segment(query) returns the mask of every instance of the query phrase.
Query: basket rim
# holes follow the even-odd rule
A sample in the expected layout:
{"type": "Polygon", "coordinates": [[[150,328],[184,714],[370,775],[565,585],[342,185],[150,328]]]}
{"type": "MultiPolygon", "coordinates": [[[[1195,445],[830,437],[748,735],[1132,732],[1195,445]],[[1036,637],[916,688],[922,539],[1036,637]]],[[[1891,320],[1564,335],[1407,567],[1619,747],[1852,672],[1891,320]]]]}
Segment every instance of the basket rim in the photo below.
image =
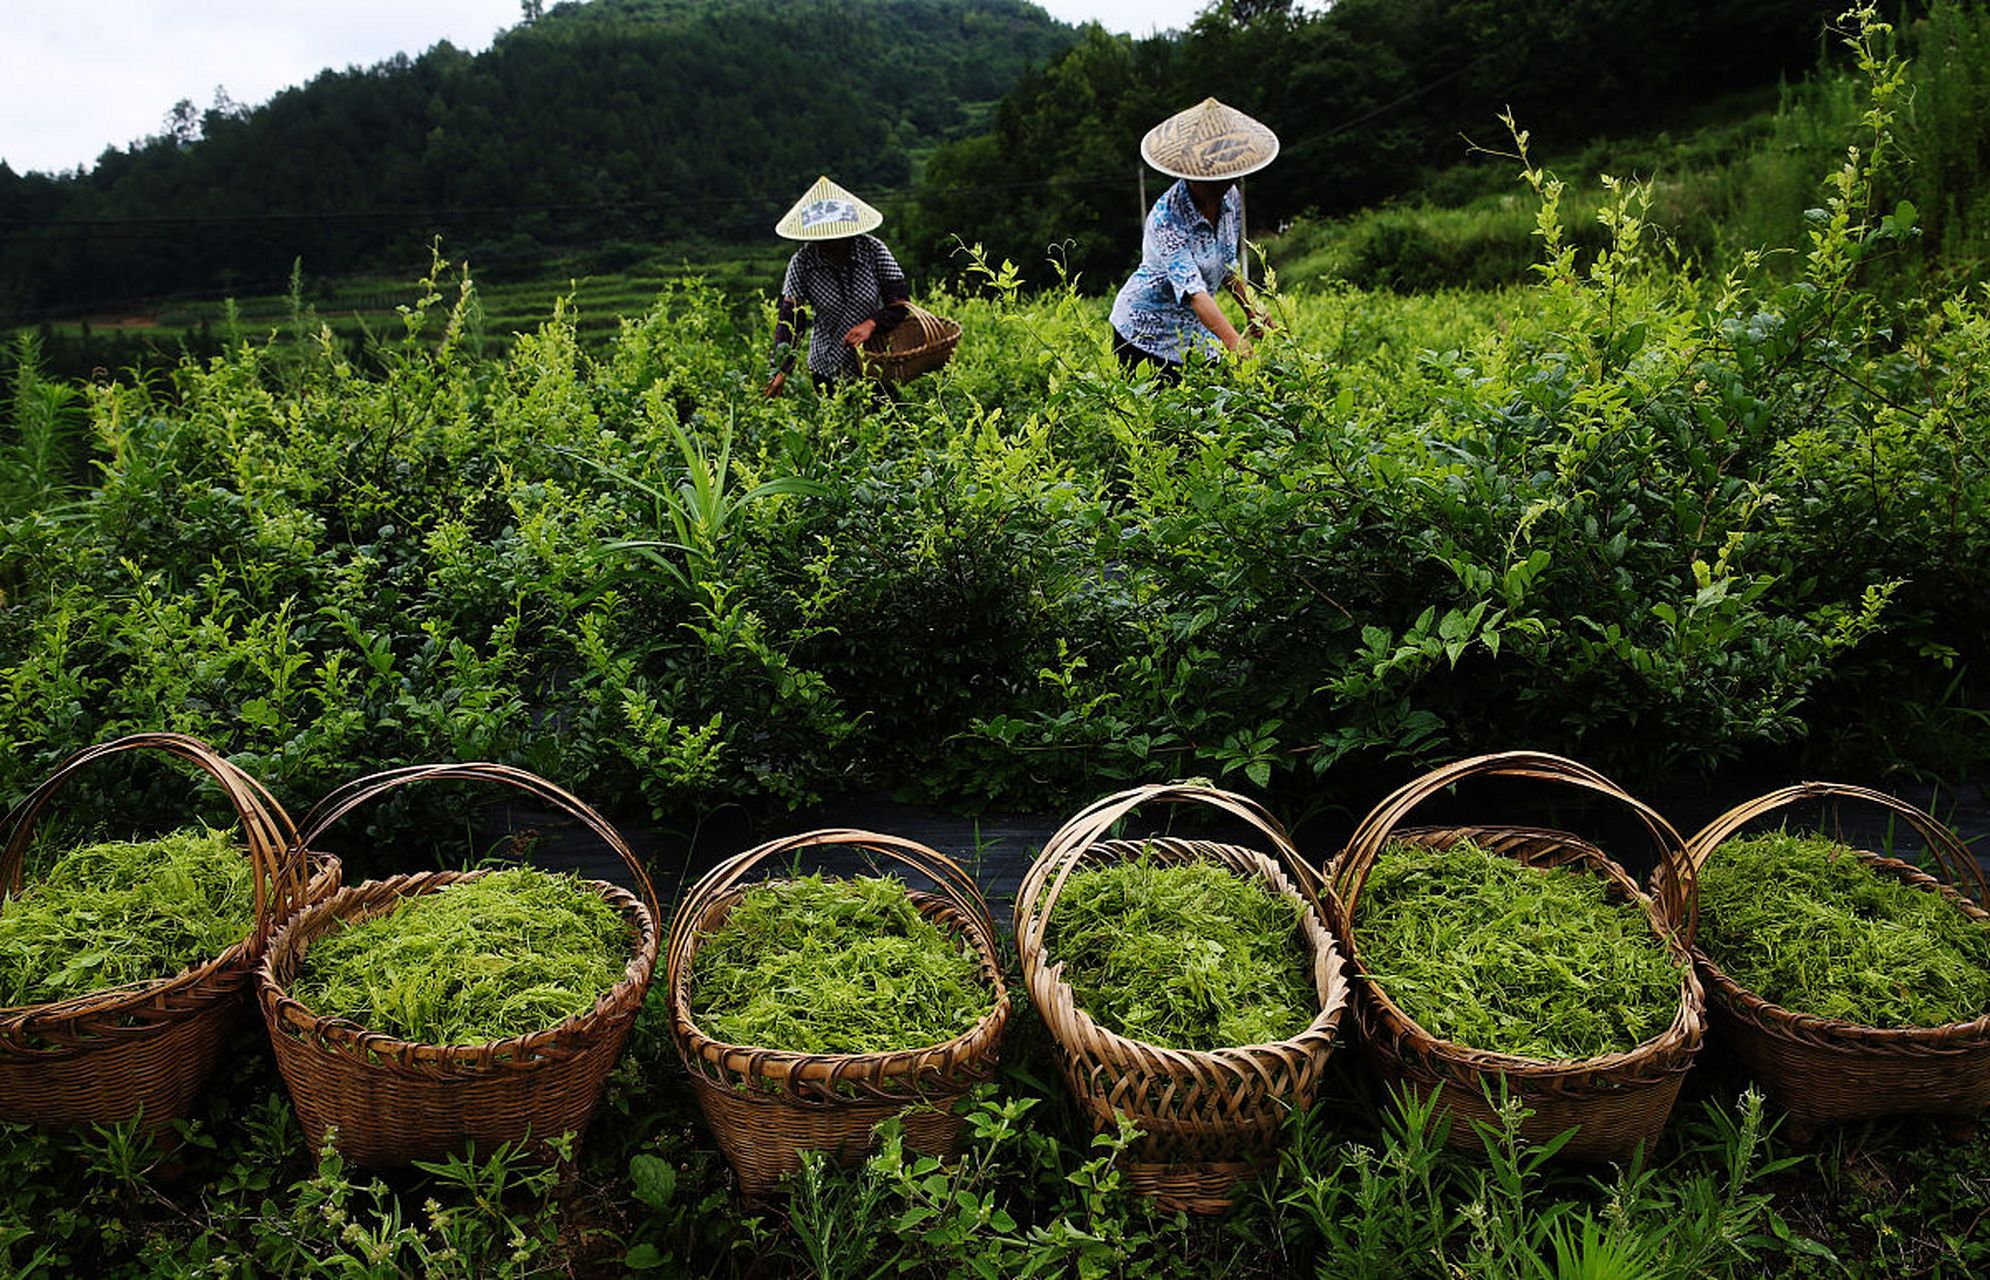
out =
{"type": "MultiPolygon", "coordinates": [[[[1022,940],[1018,950],[1034,996],[1040,984],[1046,993],[1070,992],[1068,1004],[1080,1030],[1091,1030],[1104,1046],[1182,1063],[1203,1063],[1235,1074],[1253,1070],[1265,1054],[1291,1050],[1308,1053],[1332,1047],[1353,993],[1338,937],[1325,913],[1317,912],[1277,862],[1259,850],[1234,843],[1159,836],[1091,841],[1073,853],[1075,864],[1119,862],[1150,847],[1182,861],[1224,861],[1216,849],[1241,858],[1252,870],[1225,869],[1263,881],[1277,894],[1297,903],[1324,939],[1328,993],[1312,1020],[1293,1037],[1203,1050],[1171,1046],[1123,1034],[1099,1022],[1076,1000],[1076,992],[1064,977],[1066,960],[1052,958],[1047,944],[1031,936],[1022,940]]],[[[1062,1016],[1061,1005],[1042,998],[1037,1002],[1047,1024],[1062,1016]]],[[[1309,956],[1309,969],[1321,962],[1321,954],[1309,956]]]]}
{"type": "Polygon", "coordinates": [[[292,856],[291,843],[295,828],[287,812],[263,783],[227,759],[211,744],[182,732],[139,732],[74,751],[0,820],[6,848],[0,854],[0,884],[16,883],[37,818],[73,776],[97,761],[129,751],[155,750],[194,765],[217,784],[237,815],[236,845],[251,865],[255,907],[251,924],[243,936],[216,955],[194,961],[176,972],[82,992],[49,1001],[0,1006],[0,1052],[38,1052],[10,1042],[21,1037],[62,1037],[66,1031],[90,1020],[125,1016],[137,1006],[211,986],[214,1001],[233,997],[235,980],[250,972],[284,922],[311,901],[317,878],[297,872],[306,865],[292,856]]]}
{"type": "MultiPolygon", "coordinates": [[[[1990,1045],[1990,1010],[1970,1020],[1921,1026],[1882,1027],[1800,1010],[1773,1001],[1735,979],[1696,942],[1692,953],[1695,964],[1703,971],[1709,985],[1737,1015],[1745,1015],[1765,1033],[1790,1037],[1842,1042],[1834,1047],[1903,1052],[1970,1049],[1990,1045]]],[[[1990,913],[1966,894],[1912,864],[1846,843],[1845,847],[1864,862],[1895,877],[1914,888],[1950,899],[1970,918],[1990,927],[1990,913]]]]}
{"type": "MultiPolygon", "coordinates": [[[[837,1054],[811,1053],[732,1043],[710,1035],[698,1025],[690,1010],[690,989],[697,953],[710,933],[697,920],[681,955],[681,980],[673,983],[670,994],[675,1034],[682,1050],[693,1052],[713,1069],[744,1077],[785,1079],[804,1074],[817,1064],[836,1064],[845,1068],[871,1068],[871,1074],[893,1081],[932,1075],[930,1060],[956,1047],[976,1049],[963,1057],[971,1059],[1000,1033],[1012,1010],[1012,1002],[997,959],[977,946],[968,915],[942,895],[907,887],[906,894],[917,904],[924,902],[946,917],[946,927],[960,943],[971,948],[994,996],[989,1009],[969,1028],[948,1039],[904,1049],[837,1054]],[[748,1059],[752,1068],[734,1066],[734,1059],[748,1059]]],[[[701,916],[728,910],[751,888],[785,881],[788,877],[771,877],[735,886],[704,904],[701,916]]]]}
{"type": "Polygon", "coordinates": [[[1012,1006],[986,904],[973,878],[951,858],[913,840],[868,830],[838,827],[817,829],[771,840],[721,861],[680,899],[672,923],[665,961],[671,1039],[688,1071],[712,1083],[757,1082],[763,1095],[791,1104],[913,1098],[934,1093],[923,1085],[936,1077],[951,1085],[960,1076],[981,1073],[995,1058],[1012,1006]],[[808,850],[854,849],[930,879],[932,890],[904,888],[915,904],[925,901],[971,947],[996,999],[974,1027],[936,1045],[860,1054],[820,1054],[725,1044],[699,1029],[690,1017],[689,974],[691,961],[702,942],[702,922],[735,891],[773,877],[753,873],[783,857],[797,857],[808,850]]]}
{"type": "Polygon", "coordinates": [[[1625,891],[1642,912],[1680,971],[1680,1000],[1673,1019],[1664,1030],[1625,1050],[1583,1058],[1543,1058],[1484,1049],[1433,1034],[1399,1006],[1377,979],[1361,968],[1358,942],[1350,914],[1336,900],[1353,975],[1385,1028],[1395,1038],[1409,1042],[1413,1052],[1426,1059],[1437,1058],[1475,1073],[1490,1071],[1535,1082],[1615,1075],[1684,1052],[1686,1061],[1660,1070],[1661,1078],[1686,1069],[1705,1034],[1704,989],[1696,970],[1693,951],[1667,922],[1656,899],[1642,889],[1628,872],[1590,841],[1561,829],[1514,824],[1403,827],[1390,833],[1390,844],[1412,836],[1466,837],[1475,832],[1552,837],[1575,849],[1585,872],[1598,875],[1625,891]]]}
{"type": "MultiPolygon", "coordinates": [[[[38,1024],[44,1021],[66,1021],[79,1015],[117,1013],[131,1004],[193,988],[217,975],[253,974],[262,953],[254,952],[252,934],[244,936],[218,955],[192,963],[176,973],[106,987],[39,1004],[0,1006],[0,1036],[21,1032],[38,1035],[38,1024]]],[[[314,854],[316,871],[309,883],[315,887],[337,871],[339,861],[334,856],[314,854]]],[[[271,935],[271,942],[291,918],[287,915],[271,935]]],[[[323,894],[311,896],[309,906],[323,900],[323,894]]]]}
{"type": "Polygon", "coordinates": [[[280,962],[302,959],[310,944],[349,918],[345,910],[357,899],[389,895],[392,911],[409,900],[491,874],[494,867],[469,870],[412,872],[344,887],[293,915],[281,928],[255,968],[259,998],[272,1031],[367,1061],[370,1054],[405,1067],[446,1069],[487,1066],[500,1059],[507,1073],[556,1065],[556,1060],[536,1053],[541,1046],[568,1040],[621,1013],[631,993],[645,991],[658,954],[658,926],[647,902],[629,890],[607,881],[580,879],[579,883],[613,906],[633,925],[637,936],[621,977],[588,1009],[545,1028],[489,1041],[449,1044],[410,1041],[371,1030],[349,1019],[316,1013],[294,997],[275,971],[280,962]]]}

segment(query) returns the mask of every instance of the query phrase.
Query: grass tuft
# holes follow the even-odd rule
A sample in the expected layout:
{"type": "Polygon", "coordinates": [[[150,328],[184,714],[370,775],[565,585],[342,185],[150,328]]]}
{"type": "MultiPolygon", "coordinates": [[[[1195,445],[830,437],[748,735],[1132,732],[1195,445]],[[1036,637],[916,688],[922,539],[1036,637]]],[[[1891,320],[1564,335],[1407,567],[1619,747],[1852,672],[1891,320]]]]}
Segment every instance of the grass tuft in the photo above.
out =
{"type": "Polygon", "coordinates": [[[908,1050],[941,1043],[972,1029],[994,1006],[993,990],[981,975],[977,957],[920,913],[895,875],[829,879],[820,874],[763,883],[746,890],[719,928],[705,936],[695,954],[691,979],[693,1016],[704,1032],[726,1043],[798,1053],[849,1054],[908,1050]]]}
{"type": "Polygon", "coordinates": [[[0,914],[0,1006],[42,1003],[133,982],[169,977],[198,962],[215,958],[245,937],[254,923],[253,869],[231,832],[204,828],[179,830],[155,840],[100,843],[77,848],[58,858],[46,875],[7,900],[0,914]]]}
{"type": "Polygon", "coordinates": [[[1701,871],[1699,945],[1732,979],[1773,1002],[1796,1011],[1882,1028],[1926,1027],[1973,1020],[1990,1012],[1990,926],[1970,919],[1951,902],[1870,870],[1843,844],[1818,836],[1800,836],[1781,831],[1725,842],[1701,871]]]}
{"type": "Polygon", "coordinates": [[[546,1029],[592,1008],[623,976],[635,941],[633,931],[618,911],[571,874],[551,874],[527,868],[498,871],[406,900],[388,913],[337,929],[313,942],[291,987],[291,995],[315,1013],[346,1018],[373,1031],[425,1044],[476,1044],[546,1029]]]}
{"type": "Polygon", "coordinates": [[[1046,946],[1062,962],[1078,1006],[1104,1027],[1131,1038],[1168,1047],[1203,1051],[1286,1040],[1301,1033],[1319,1013],[1319,1000],[1301,927],[1304,909],[1260,883],[1207,860],[1165,865],[1144,852],[1139,858],[1073,872],[1051,913],[1046,946]]]}
{"type": "Polygon", "coordinates": [[[1530,867],[1466,840],[1440,850],[1394,844],[1379,856],[1355,910],[1363,968],[1406,1014],[1433,1035],[1481,1050],[1547,1060],[1581,1059],[1629,1050],[1665,1031],[1678,1013],[1682,988],[1681,972],[1637,905],[1608,899],[1602,878],[1579,871],[1530,867]]]}

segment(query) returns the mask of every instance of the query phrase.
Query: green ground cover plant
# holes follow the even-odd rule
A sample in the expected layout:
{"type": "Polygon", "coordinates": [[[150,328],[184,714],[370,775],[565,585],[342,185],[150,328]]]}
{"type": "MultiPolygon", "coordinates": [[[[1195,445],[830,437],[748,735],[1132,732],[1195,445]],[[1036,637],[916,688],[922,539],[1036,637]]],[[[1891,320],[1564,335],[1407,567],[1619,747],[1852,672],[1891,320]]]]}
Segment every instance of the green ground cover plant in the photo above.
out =
{"type": "Polygon", "coordinates": [[[1168,864],[1147,853],[1133,859],[1075,870],[1052,910],[1046,933],[1048,952],[1062,963],[1076,1003],[1106,1029],[1130,1038],[1173,1048],[1204,1050],[1282,1041],[1303,1032],[1320,1011],[1302,928],[1303,907],[1259,882],[1204,859],[1168,864]]]}
{"type": "Polygon", "coordinates": [[[168,977],[200,961],[213,959],[246,937],[255,919],[251,864],[231,831],[189,827],[155,839],[90,844],[65,852],[0,908],[0,1006],[48,1002],[127,983],[168,977]]]}
{"type": "Polygon", "coordinates": [[[332,931],[312,942],[289,993],[316,1014],[347,1018],[368,1029],[420,1044],[476,1044],[546,1029],[589,1010],[622,978],[633,944],[633,931],[616,909],[574,876],[519,868],[493,872],[404,900],[391,911],[332,931]]]}
{"type": "Polygon", "coordinates": [[[1404,1012],[1433,1035],[1478,1049],[1541,1059],[1580,1059],[1627,1051],[1663,1032],[1677,1015],[1682,993],[1681,973],[1638,904],[1609,898],[1603,878],[1577,870],[1530,867],[1465,840],[1441,849],[1395,843],[1382,851],[1356,904],[1353,924],[1367,980],[1383,988],[1404,1012]]]}
{"type": "Polygon", "coordinates": [[[1700,906],[1698,944],[1737,983],[1788,1009],[1875,1027],[1927,1027],[1974,1020],[1990,1012],[1990,926],[1969,918],[1950,901],[1867,868],[1848,846],[1826,837],[1779,831],[1726,841],[1712,856],[1697,877],[1700,906]]]}
{"type": "Polygon", "coordinates": [[[700,940],[691,976],[693,1015],[704,1032],[726,1043],[802,1053],[855,1054],[915,1049],[947,1041],[972,1029],[995,1005],[975,954],[921,913],[896,875],[841,878],[814,874],[753,885],[742,894],[720,926],[700,940]]]}

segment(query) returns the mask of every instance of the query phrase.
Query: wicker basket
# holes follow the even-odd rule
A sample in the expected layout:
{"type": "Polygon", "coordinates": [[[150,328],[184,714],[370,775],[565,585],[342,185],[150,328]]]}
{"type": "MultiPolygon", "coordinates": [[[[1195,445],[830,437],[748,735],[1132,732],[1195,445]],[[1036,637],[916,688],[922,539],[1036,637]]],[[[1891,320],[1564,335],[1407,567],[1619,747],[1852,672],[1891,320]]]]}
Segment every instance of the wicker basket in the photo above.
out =
{"type": "Polygon", "coordinates": [[[273,939],[258,974],[258,995],[279,1066],[313,1151],[335,1126],[337,1148],[353,1163],[378,1167],[461,1153],[469,1143],[485,1153],[502,1143],[531,1140],[533,1154],[544,1159],[550,1138],[585,1131],[647,991],[658,950],[659,903],[643,865],[612,825],[584,802],[532,773],[493,763],[415,765],[356,779],[329,794],[306,816],[299,843],[307,849],[338,819],[385,793],[410,783],[451,780],[503,783],[532,795],[588,826],[624,862],[641,896],[604,881],[585,882],[628,921],[636,940],[623,976],[590,1010],[544,1030],[484,1043],[445,1046],[407,1042],[335,1017],[319,1016],[287,994],[314,940],[346,925],[387,913],[405,900],[479,877],[486,871],[413,873],[345,888],[297,914],[273,939]]]}
{"type": "Polygon", "coordinates": [[[908,303],[906,318],[887,333],[876,335],[861,347],[861,357],[866,374],[886,384],[899,384],[943,366],[950,360],[962,334],[962,327],[955,320],[935,315],[908,303]]]}
{"type": "MultiPolygon", "coordinates": [[[[0,1119],[56,1125],[111,1124],[138,1118],[149,1132],[186,1116],[247,1004],[244,998],[252,972],[276,927],[307,893],[293,858],[290,819],[263,787],[198,739],[175,733],[146,733],[87,748],[70,757],[0,822],[6,843],[0,855],[0,882],[13,891],[21,888],[24,856],[39,815],[71,777],[98,761],[130,751],[157,750],[193,764],[216,781],[240,820],[253,877],[256,921],[247,937],[221,954],[167,978],[93,991],[52,1003],[0,1009],[0,1119]]],[[[326,893],[336,884],[335,864],[313,888],[326,893]]]]}
{"type": "Polygon", "coordinates": [[[1310,1106],[1317,1094],[1348,996],[1342,960],[1319,900],[1317,879],[1275,819],[1244,797],[1205,787],[1181,784],[1143,786],[1097,801],[1054,834],[1024,878],[1016,900],[1016,939],[1026,985],[1057,1046],[1060,1069],[1095,1131],[1110,1131],[1124,1114],[1143,1131],[1122,1167],[1130,1187],[1170,1210],[1220,1214],[1231,1207],[1242,1183],[1275,1159],[1282,1126],[1290,1112],[1310,1106]],[[1302,905],[1319,1011],[1305,1030],[1285,1041],[1204,1051],[1169,1048],[1135,1040],[1102,1027],[1077,1005],[1062,962],[1049,955],[1045,940],[1053,910],[1071,874],[1087,863],[1110,863],[1137,857],[1145,849],[1166,862],[1210,860],[1242,876],[1263,881],[1277,893],[1302,905]],[[1272,853],[1225,843],[1169,837],[1134,840],[1105,838],[1115,825],[1142,805],[1201,805],[1239,820],[1263,836],[1272,853]]]}
{"type": "MultiPolygon", "coordinates": [[[[1921,1028],[1878,1028],[1789,1010],[1738,984],[1696,946],[1693,955],[1706,983],[1715,1034],[1731,1046],[1772,1099],[1789,1113],[1789,1131],[1801,1140],[1819,1125],[1884,1115],[1918,1113],[1954,1116],[1968,1125],[1990,1106],[1990,1013],[1968,1022],[1921,1028]]],[[[1990,902],[1982,869],[1951,832],[1927,813],[1892,796],[1866,788],[1807,781],[1743,803],[1712,822],[1688,843],[1688,859],[1695,872],[1746,824],[1798,802],[1855,800],[1881,807],[1902,818],[1920,835],[1948,883],[1899,860],[1858,849],[1857,856],[1876,872],[1949,899],[1974,921],[1990,922],[1982,904],[1990,902]]]]}
{"type": "Polygon", "coordinates": [[[993,1078],[1010,1005],[995,947],[995,934],[984,901],[967,873],[947,857],[912,841],[859,830],[830,828],[773,841],[725,860],[694,887],[676,912],[666,957],[672,1033],[710,1127],[749,1199],[761,1198],[800,1167],[800,1152],[816,1149],[847,1165],[874,1147],[873,1127],[901,1115],[907,1146],[942,1156],[955,1151],[963,1119],[953,1108],[975,1084],[993,1078]],[[691,1018],[696,953],[703,939],[719,927],[744,892],[749,874],[766,864],[789,866],[796,855],[811,849],[852,851],[906,867],[936,887],[910,894],[920,912],[972,948],[995,998],[992,1009],[967,1033],[920,1049],[860,1054],[808,1054],[724,1043],[705,1034],[691,1018]]]}
{"type": "Polygon", "coordinates": [[[1356,1013],[1371,1062],[1383,1080],[1421,1091],[1442,1086],[1442,1105],[1453,1114],[1449,1143],[1462,1150],[1480,1149],[1480,1137],[1460,1117],[1488,1124],[1496,1122],[1488,1097],[1507,1096],[1533,1112],[1519,1128],[1526,1140],[1541,1144],[1572,1128],[1577,1131],[1561,1151],[1572,1159],[1624,1159],[1642,1144],[1648,1150],[1661,1132],[1704,1036],[1704,995],[1690,958],[1693,903],[1682,841],[1667,821],[1597,772],[1569,759],[1539,753],[1509,752],[1463,760],[1429,772],[1398,790],[1368,815],[1331,866],[1331,908],[1357,977],[1356,1013]],[[1679,1012],[1667,1030],[1628,1051],[1579,1060],[1545,1060],[1486,1051],[1435,1037],[1409,1017],[1378,983],[1363,975],[1358,933],[1353,926],[1360,894],[1378,855],[1393,842],[1441,849],[1466,838],[1532,867],[1567,867],[1602,876],[1621,899],[1639,903],[1682,970],[1679,1012]],[[1397,829],[1415,806],[1462,780],[1475,777],[1516,777],[1556,782],[1615,800],[1632,811],[1659,851],[1668,889],[1657,898],[1646,896],[1627,872],[1588,841],[1559,830],[1502,826],[1397,829]]]}

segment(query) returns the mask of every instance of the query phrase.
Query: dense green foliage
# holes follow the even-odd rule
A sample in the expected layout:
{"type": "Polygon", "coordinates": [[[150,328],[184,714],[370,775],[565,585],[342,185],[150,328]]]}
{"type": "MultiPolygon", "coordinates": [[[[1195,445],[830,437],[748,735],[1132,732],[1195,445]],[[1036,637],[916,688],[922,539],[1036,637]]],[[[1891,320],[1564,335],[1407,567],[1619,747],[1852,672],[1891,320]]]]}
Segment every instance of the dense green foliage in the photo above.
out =
{"type": "Polygon", "coordinates": [[[1891,157],[1901,69],[1873,55],[1874,116],[1827,185],[1800,272],[1701,278],[1652,251],[1640,186],[1621,184],[1603,211],[1608,248],[1586,253],[1561,240],[1561,184],[1533,167],[1543,267],[1530,290],[1407,298],[1344,289],[1283,300],[1284,329],[1252,364],[1202,371],[1166,394],[1128,384],[1111,362],[1100,305],[1067,291],[1026,303],[998,269],[987,296],[928,298],[967,327],[959,357],[886,412],[808,394],[761,401],[766,337],[695,284],[667,290],[597,355],[583,350],[565,308],[497,361],[477,355],[474,291],[445,306],[437,280],[359,367],[308,323],[146,385],[91,384],[80,407],[16,396],[22,436],[54,410],[70,445],[16,465],[0,541],[0,782],[19,791],[72,748],[130,729],[176,727],[218,742],[285,795],[320,795],[360,766],[447,758],[515,761],[605,804],[685,817],[725,804],[781,808],[866,785],[973,803],[1094,795],[1103,781],[1200,774],[1285,789],[1296,804],[1360,804],[1414,763],[1524,740],[1632,777],[1804,745],[1812,767],[1847,760],[1956,772],[1983,758],[1980,640],[1990,623],[1990,373],[1990,299],[1977,287],[1887,305],[1861,287],[1863,267],[1913,234],[1910,220],[1875,203],[1874,171],[1891,157]]]}
{"type": "Polygon", "coordinates": [[[1822,837],[1776,832],[1727,841],[1714,853],[1698,877],[1700,903],[1699,946],[1736,982],[1786,1009],[1878,1027],[1926,1027],[1970,1021],[1990,1013],[1990,925],[1970,919],[1948,900],[1868,869],[1846,846],[1822,837]]]}
{"type": "Polygon", "coordinates": [[[1270,1043],[1294,1038],[1317,1017],[1320,1001],[1313,983],[1300,906],[1258,882],[1204,859],[1168,865],[1145,853],[1139,858],[1077,870],[1068,879],[1046,926],[1046,948],[1071,985],[1076,1005],[1107,1030],[1133,1039],[1172,1048],[1202,1050],[1270,1043]]]}
{"type": "Polygon", "coordinates": [[[726,1043],[800,1053],[858,1054],[915,1049],[945,1042],[972,1029],[993,1008],[993,996],[974,953],[919,912],[896,875],[825,878],[821,873],[750,886],[717,929],[700,941],[691,976],[693,1015],[706,1033],[726,1043]]]}
{"type": "MultiPolygon", "coordinates": [[[[1793,272],[1801,267],[1811,209],[1817,206],[1815,175],[1834,163],[1868,105],[1854,68],[1828,68],[1766,100],[1754,95],[1715,101],[1696,125],[1639,138],[1608,137],[1566,152],[1559,167],[1572,174],[1641,174],[1653,181],[1650,216],[1675,254],[1724,269],[1749,249],[1777,248],[1770,269],[1793,272]]],[[[1984,278],[1990,259],[1990,131],[1981,126],[1990,104],[1990,9],[1978,3],[1937,0],[1902,33],[1902,49],[1909,57],[1892,159],[1878,176],[1877,206],[1911,205],[1917,229],[1862,269],[1868,281],[1902,297],[1984,278]]],[[[1513,197],[1509,159],[1487,152],[1424,180],[1410,203],[1365,210],[1340,219],[1307,218],[1269,243],[1272,260],[1289,280],[1338,279],[1373,288],[1497,287],[1527,281],[1537,258],[1534,211],[1513,197]]],[[[1564,208],[1565,235],[1593,250],[1605,234],[1595,217],[1608,192],[1584,180],[1564,208]]]]}
{"type": "Polygon", "coordinates": [[[1628,1051],[1664,1032],[1677,1017],[1682,995],[1681,972],[1638,904],[1610,894],[1603,878],[1574,869],[1530,867],[1466,840],[1442,849],[1396,844],[1381,851],[1355,908],[1354,929],[1365,978],[1385,990],[1402,1011],[1432,1035],[1472,1048],[1539,1059],[1583,1059],[1628,1051]]]}
{"type": "MultiPolygon", "coordinates": [[[[992,132],[941,147],[925,171],[919,205],[904,235],[911,250],[941,261],[955,232],[1034,271],[1050,252],[1089,276],[1094,288],[1115,288],[1138,249],[1137,144],[1152,124],[1210,94],[1271,124],[1283,142],[1278,162],[1249,179],[1249,216],[1259,235],[1302,213],[1342,214],[1417,190],[1465,155],[1466,137],[1497,142],[1497,114],[1508,109],[1560,154],[1596,137],[1640,133],[1697,115],[1708,98],[1796,77],[1815,65],[1821,28],[1842,6],[1809,0],[1770,0],[1745,6],[1697,0],[1340,0],[1329,6],[1256,5],[1249,20],[1237,20],[1243,5],[1214,5],[1184,34],[1137,40],[1088,27],[1069,51],[1029,76],[999,105],[992,132]],[[1000,179],[1042,186],[1033,197],[990,208],[972,189],[1000,179]]],[[[1160,189],[1150,173],[1149,199],[1160,189]]]]}
{"type": "Polygon", "coordinates": [[[1922,1120],[1848,1128],[1810,1155],[1788,1155],[1759,1099],[1724,1081],[1677,1112],[1665,1140],[1643,1165],[1615,1172],[1557,1165],[1498,1126],[1475,1153],[1451,1151],[1426,1099],[1384,1104],[1364,1073],[1331,1075],[1322,1107],[1295,1120],[1289,1154],[1231,1216],[1204,1222],[1156,1212],[1131,1192],[1114,1160],[1132,1141],[1127,1132],[1085,1141],[1085,1124],[1065,1109],[1039,1028],[1016,1027],[1005,1049],[1006,1079],[968,1106],[961,1157],[946,1164],[907,1150],[889,1129],[877,1156],[851,1171],[813,1161],[784,1196],[751,1208],[738,1204],[667,1039],[661,986],[656,987],[573,1171],[533,1168],[514,1153],[482,1151],[376,1177],[346,1166],[335,1151],[309,1152],[265,1050],[245,1051],[210,1093],[170,1160],[127,1127],[70,1133],[0,1127],[0,1269],[25,1280],[84,1274],[184,1280],[203,1275],[400,1280],[406,1277],[691,1276],[760,1280],[886,1275],[916,1277],[1139,1276],[1154,1280],[1280,1280],[1297,1275],[1360,1280],[1635,1276],[1642,1280],[1974,1274],[1990,1262],[1980,1223],[1990,1135],[1959,1142],[1922,1120]]]}
{"type": "Polygon", "coordinates": [[[314,1013],[347,1019],[375,1032],[423,1044],[478,1044],[548,1029],[587,1012],[623,978],[632,946],[633,931],[617,910],[576,878],[527,868],[496,871],[400,901],[390,912],[340,926],[315,939],[291,985],[290,994],[314,1013]]]}
{"type": "Polygon", "coordinates": [[[113,306],[177,290],[260,292],[279,287],[300,254],[315,274],[406,262],[437,233],[488,271],[528,268],[556,249],[584,246],[605,266],[612,250],[639,260],[660,240],[770,240],[773,221],[819,172],[874,193],[903,186],[924,150],[972,128],[1027,67],[1065,45],[1070,30],[1022,0],[597,0],[562,6],[500,35],[490,50],[473,56],[446,43],[366,69],[329,70],[255,108],[186,106],[165,134],[103,155],[82,175],[22,175],[0,164],[0,315],[113,306]]]}
{"type": "Polygon", "coordinates": [[[0,913],[0,1007],[47,1002],[113,986],[169,977],[198,962],[213,959],[245,939],[253,923],[255,901],[250,863],[231,831],[184,829],[156,839],[97,843],[69,850],[5,901],[0,913]]]}

